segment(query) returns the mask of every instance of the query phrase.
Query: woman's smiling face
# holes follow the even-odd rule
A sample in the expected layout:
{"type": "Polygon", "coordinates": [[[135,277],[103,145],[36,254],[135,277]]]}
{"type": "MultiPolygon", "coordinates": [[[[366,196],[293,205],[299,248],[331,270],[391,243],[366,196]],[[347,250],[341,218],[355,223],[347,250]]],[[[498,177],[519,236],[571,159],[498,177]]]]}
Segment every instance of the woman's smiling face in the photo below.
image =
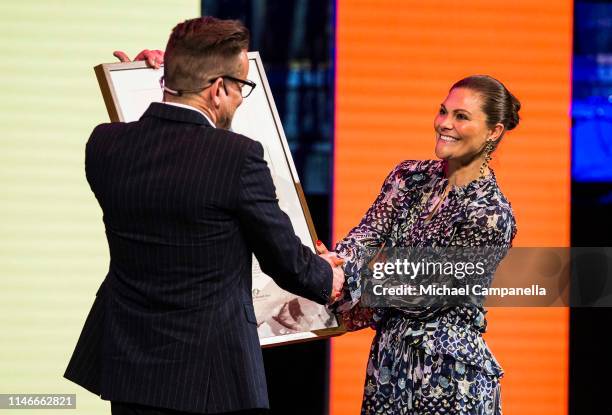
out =
{"type": "Polygon", "coordinates": [[[478,93],[466,88],[455,88],[450,91],[448,96],[442,104],[438,113],[434,120],[434,125],[436,136],[436,142],[435,153],[438,158],[446,160],[455,160],[466,163],[481,155],[487,140],[491,137],[492,131],[488,126],[486,116],[482,109],[482,98],[478,93]]]}

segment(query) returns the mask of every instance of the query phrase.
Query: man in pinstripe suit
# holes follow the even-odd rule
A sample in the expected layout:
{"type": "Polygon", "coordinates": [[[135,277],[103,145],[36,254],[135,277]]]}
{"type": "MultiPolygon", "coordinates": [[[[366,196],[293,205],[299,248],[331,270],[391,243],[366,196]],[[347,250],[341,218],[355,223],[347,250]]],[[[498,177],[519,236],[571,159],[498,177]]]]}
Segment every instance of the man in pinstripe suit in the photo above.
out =
{"type": "Polygon", "coordinates": [[[344,275],[332,258],[320,258],[302,245],[286,215],[280,210],[261,144],[228,130],[235,110],[254,85],[245,79],[248,69],[248,31],[238,22],[205,17],[187,21],[174,27],[166,49],[164,103],[153,103],[138,122],[102,124],[95,128],[86,146],[86,177],[102,209],[111,258],[109,271],[99,290],[64,377],[112,402],[112,414],[254,413],[269,407],[263,364],[251,294],[251,257],[254,252],[261,266],[282,288],[322,304],[332,301],[342,287],[344,275]]]}

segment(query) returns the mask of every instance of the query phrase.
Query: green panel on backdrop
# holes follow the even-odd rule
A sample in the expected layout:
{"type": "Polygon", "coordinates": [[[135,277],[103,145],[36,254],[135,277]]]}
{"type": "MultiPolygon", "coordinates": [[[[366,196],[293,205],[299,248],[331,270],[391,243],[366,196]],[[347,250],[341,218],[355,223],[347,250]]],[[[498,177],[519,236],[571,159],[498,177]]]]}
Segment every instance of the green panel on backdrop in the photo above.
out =
{"type": "Polygon", "coordinates": [[[108,250],[101,221],[101,212],[84,176],[84,145],[93,127],[109,119],[92,69],[96,64],[115,61],[112,51],[120,48],[132,56],[144,48],[163,49],[169,33],[177,22],[200,15],[200,1],[196,0],[109,0],[104,2],[20,0],[0,2],[0,124],[3,128],[0,145],[0,393],[77,393],[77,410],[54,410],[54,414],[109,414],[108,404],[92,394],[66,380],[62,376],[98,287],[108,269],[108,250]]]}

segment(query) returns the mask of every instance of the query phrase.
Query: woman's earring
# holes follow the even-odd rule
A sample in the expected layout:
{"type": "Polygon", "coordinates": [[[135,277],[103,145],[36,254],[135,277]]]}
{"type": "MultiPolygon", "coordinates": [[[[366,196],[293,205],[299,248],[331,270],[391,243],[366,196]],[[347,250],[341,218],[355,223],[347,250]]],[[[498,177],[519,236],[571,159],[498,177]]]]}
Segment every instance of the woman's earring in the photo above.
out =
{"type": "Polygon", "coordinates": [[[485,156],[482,164],[480,168],[480,176],[484,178],[484,172],[489,163],[492,158],[492,153],[494,149],[494,144],[493,140],[487,140],[487,142],[483,151],[485,156]]]}

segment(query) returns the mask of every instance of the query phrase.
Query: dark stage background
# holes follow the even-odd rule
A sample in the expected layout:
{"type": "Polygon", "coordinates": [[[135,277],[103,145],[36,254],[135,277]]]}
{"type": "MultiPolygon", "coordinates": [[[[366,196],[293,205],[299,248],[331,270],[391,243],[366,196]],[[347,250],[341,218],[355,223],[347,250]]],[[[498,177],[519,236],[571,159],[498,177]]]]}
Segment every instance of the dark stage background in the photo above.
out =
{"type": "MultiPolygon", "coordinates": [[[[571,246],[612,246],[612,5],[611,1],[576,0],[574,8],[574,44],[572,126],[572,189],[571,246]]],[[[570,414],[612,414],[610,398],[612,363],[608,353],[612,348],[612,339],[608,333],[612,324],[612,308],[575,308],[570,311],[570,375],[569,396],[570,414]]]]}
{"type": "MultiPolygon", "coordinates": [[[[202,14],[227,19],[240,19],[251,31],[250,51],[259,51],[308,204],[319,238],[329,246],[330,242],[331,159],[333,138],[334,80],[334,2],[319,0],[258,1],[254,0],[207,0],[202,2],[202,14]]],[[[303,414],[311,415],[328,414],[329,368],[329,341],[315,341],[306,343],[263,349],[272,414],[303,414]]]]}

